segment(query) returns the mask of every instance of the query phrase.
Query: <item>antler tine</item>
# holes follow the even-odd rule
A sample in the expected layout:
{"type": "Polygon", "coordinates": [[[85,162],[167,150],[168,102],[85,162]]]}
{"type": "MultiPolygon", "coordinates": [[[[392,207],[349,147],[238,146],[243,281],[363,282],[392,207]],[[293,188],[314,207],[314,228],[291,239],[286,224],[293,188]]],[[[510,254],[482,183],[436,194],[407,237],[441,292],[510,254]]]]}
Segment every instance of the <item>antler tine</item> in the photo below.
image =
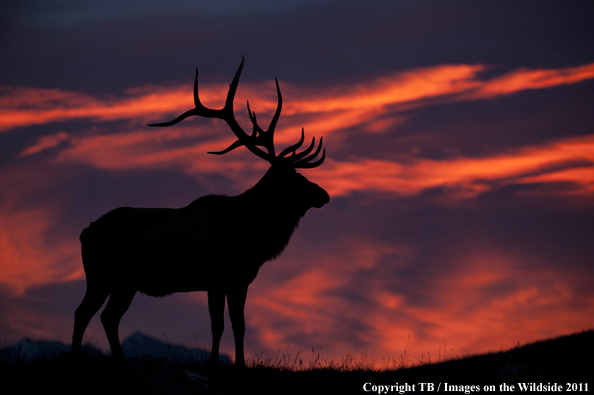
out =
{"type": "Polygon", "coordinates": [[[196,113],[196,109],[192,109],[188,111],[179,116],[173,120],[168,122],[161,123],[149,124],[146,126],[155,127],[161,127],[172,126],[193,115],[199,115],[196,113]]]}
{"type": "MultiPolygon", "coordinates": [[[[294,163],[298,162],[307,156],[315,147],[315,137],[313,137],[309,147],[303,151],[297,154],[296,151],[302,144],[304,139],[303,127],[302,130],[302,136],[300,141],[294,145],[285,149],[278,157],[285,157],[288,153],[292,151],[292,156],[287,159],[294,163]]],[[[317,154],[314,154],[314,158],[315,156],[317,154]]],[[[318,151],[319,153],[319,148],[318,151]]]]}
{"type": "Polygon", "coordinates": [[[277,78],[275,76],[275,80],[277,92],[277,98],[278,102],[276,111],[271,122],[269,127],[268,132],[274,133],[275,128],[281,113],[282,105],[282,96],[277,78]]]}
{"type": "Polygon", "coordinates": [[[318,161],[310,163],[301,163],[305,161],[302,161],[294,165],[296,166],[293,167],[298,168],[309,169],[314,168],[319,166],[324,162],[325,156],[325,148],[323,151],[322,157],[318,161]]]}
{"type": "Polygon", "coordinates": [[[320,143],[316,151],[311,156],[307,156],[315,147],[315,137],[313,137],[310,146],[300,153],[296,153],[296,150],[304,143],[304,129],[302,129],[301,139],[295,144],[284,149],[278,157],[288,163],[290,163],[296,168],[310,168],[320,166],[325,157],[325,150],[320,160],[316,162],[308,163],[317,157],[322,148],[323,138],[320,138],[320,143]],[[285,156],[292,152],[290,158],[285,156]]]}
{"type": "MultiPolygon", "coordinates": [[[[321,137],[318,147],[315,152],[311,155],[300,160],[295,158],[294,167],[297,168],[313,168],[318,166],[322,164],[325,158],[325,148],[322,155],[319,161],[314,162],[310,162],[317,157],[322,148],[323,142],[323,137],[321,137]]],[[[295,155],[295,157],[302,154],[295,155]]]]}
{"type": "Polygon", "coordinates": [[[244,57],[242,54],[242,60],[240,65],[230,85],[230,89],[229,89],[227,97],[223,111],[227,110],[233,119],[233,102],[234,98],[238,85],[238,84],[244,64],[244,57]]]}
{"type": "Polygon", "coordinates": [[[222,155],[231,151],[238,147],[243,146],[246,144],[240,141],[241,140],[237,140],[225,149],[221,151],[209,151],[206,153],[216,155],[222,155]]]}
{"type": "MultiPolygon", "coordinates": [[[[304,158],[312,151],[315,146],[315,137],[312,137],[312,141],[309,147],[303,151],[297,154],[294,154],[291,158],[293,162],[297,162],[303,159],[304,158]]],[[[312,155],[315,157],[316,154],[312,155]]]]}
{"type": "MultiPolygon", "coordinates": [[[[198,116],[202,116],[212,118],[218,118],[219,112],[224,110],[214,110],[206,108],[200,101],[198,91],[198,69],[196,68],[195,78],[194,85],[193,94],[194,98],[195,108],[188,111],[184,113],[175,119],[169,122],[152,124],[146,126],[159,127],[163,127],[170,126],[174,125],[187,118],[194,115],[198,116]]],[[[238,71],[240,73],[243,66],[243,57],[242,62],[238,71]]]]}
{"type": "Polygon", "coordinates": [[[258,125],[255,112],[251,111],[249,104],[249,99],[247,102],[247,108],[249,117],[253,125],[254,132],[252,135],[253,140],[256,141],[255,144],[266,148],[270,156],[274,158],[278,158],[275,153],[274,140],[274,133],[282,108],[282,96],[278,82],[275,76],[275,80],[277,92],[277,99],[278,101],[277,108],[267,131],[265,131],[258,125]]]}
{"type": "Polygon", "coordinates": [[[255,112],[251,111],[249,104],[249,99],[247,102],[247,108],[249,117],[254,127],[252,137],[256,137],[259,135],[257,134],[262,135],[265,133],[263,129],[257,124],[257,121],[255,112]]]}
{"type": "Polygon", "coordinates": [[[293,152],[300,148],[304,141],[304,130],[302,127],[302,131],[300,141],[295,144],[284,149],[277,157],[281,158],[285,157],[288,153],[293,152]]]}

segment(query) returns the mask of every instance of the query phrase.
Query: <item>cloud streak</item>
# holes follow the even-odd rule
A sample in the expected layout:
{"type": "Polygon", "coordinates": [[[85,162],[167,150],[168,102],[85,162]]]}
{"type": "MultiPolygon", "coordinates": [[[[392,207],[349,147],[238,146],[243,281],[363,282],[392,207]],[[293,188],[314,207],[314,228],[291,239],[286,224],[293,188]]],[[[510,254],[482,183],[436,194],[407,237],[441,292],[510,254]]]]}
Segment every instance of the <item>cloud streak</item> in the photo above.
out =
{"type": "MultiPolygon", "coordinates": [[[[282,108],[285,116],[338,113],[338,118],[334,123],[334,127],[322,127],[316,130],[327,132],[370,120],[380,112],[385,112],[389,106],[408,103],[412,106],[422,105],[419,101],[437,98],[450,101],[492,98],[525,90],[540,89],[576,83],[594,78],[594,63],[572,68],[534,70],[520,69],[489,80],[481,81],[477,76],[486,69],[484,65],[445,65],[398,73],[345,87],[330,87],[322,92],[310,89],[301,90],[289,85],[292,100],[282,108]],[[340,116],[346,111],[345,120],[340,116]]],[[[0,91],[0,130],[8,130],[20,127],[51,122],[65,122],[83,118],[90,118],[97,122],[103,122],[135,118],[146,119],[157,119],[165,115],[184,112],[192,107],[191,90],[186,85],[171,88],[147,87],[127,90],[124,97],[98,98],[81,93],[54,89],[42,89],[6,87],[0,91]]],[[[276,107],[276,98],[271,96],[271,83],[240,84],[242,95],[257,103],[259,111],[272,112],[276,107]]],[[[224,103],[227,90],[225,85],[200,85],[200,95],[203,102],[214,107],[213,102],[224,103]]],[[[315,127],[316,123],[307,126],[315,127]]]]}
{"type": "Polygon", "coordinates": [[[332,162],[316,175],[334,196],[346,195],[355,191],[387,191],[409,196],[417,194],[425,190],[440,187],[457,191],[460,198],[470,198],[494,189],[515,184],[558,182],[574,183],[582,193],[591,194],[594,190],[594,135],[589,135],[536,146],[526,147],[509,153],[479,158],[459,158],[448,160],[419,159],[414,164],[405,164],[389,161],[362,159],[349,162],[332,162]]]}

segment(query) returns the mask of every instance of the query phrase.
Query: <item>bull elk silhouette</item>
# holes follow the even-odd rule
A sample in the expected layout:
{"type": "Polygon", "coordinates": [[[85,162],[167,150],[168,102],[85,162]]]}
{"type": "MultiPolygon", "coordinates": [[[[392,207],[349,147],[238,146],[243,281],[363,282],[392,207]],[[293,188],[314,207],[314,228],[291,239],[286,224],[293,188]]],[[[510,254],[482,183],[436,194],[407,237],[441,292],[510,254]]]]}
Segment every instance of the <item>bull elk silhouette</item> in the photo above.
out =
{"type": "Polygon", "coordinates": [[[248,287],[254,280],[262,264],[279,256],[287,245],[302,216],[312,207],[319,208],[329,202],[329,195],[325,190],[296,172],[296,168],[316,168],[325,160],[325,149],[320,159],[316,159],[322,148],[322,138],[314,153],[310,154],[316,146],[314,137],[309,147],[297,153],[304,141],[303,128],[300,141],[276,155],[273,140],[274,130],[282,109],[282,96],[276,79],[278,105],[268,130],[264,131],[258,126],[255,113],[247,106],[253,129],[252,135],[246,134],[235,119],[233,111],[233,102],[244,62],[242,57],[242,62],[231,83],[223,110],[215,110],[204,107],[198,97],[198,70],[195,77],[194,90],[195,107],[169,122],[148,126],[171,126],[193,115],[224,120],[238,139],[223,151],[208,153],[221,155],[243,146],[272,165],[256,186],[237,196],[211,195],[202,197],[179,209],[121,207],[107,213],[84,229],[80,236],[83,263],[86,275],[87,287],[85,296],[75,313],[72,352],[74,356],[80,355],[83,334],[91,319],[110,296],[101,318],[113,356],[123,358],[118,332],[119,323],[138,291],[157,298],[177,292],[207,291],[212,333],[211,363],[218,364],[220,340],[224,329],[225,297],[227,301],[235,340],[236,366],[245,366],[243,344],[245,331],[244,308],[248,287]]]}

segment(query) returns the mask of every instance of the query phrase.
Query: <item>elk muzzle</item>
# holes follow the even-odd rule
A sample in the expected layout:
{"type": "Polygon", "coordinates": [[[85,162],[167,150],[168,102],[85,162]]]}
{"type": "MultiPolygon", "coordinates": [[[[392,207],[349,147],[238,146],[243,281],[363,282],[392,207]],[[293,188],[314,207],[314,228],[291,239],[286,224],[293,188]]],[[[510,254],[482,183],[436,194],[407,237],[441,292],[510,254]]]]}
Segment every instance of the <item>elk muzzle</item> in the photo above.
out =
{"type": "Polygon", "coordinates": [[[320,187],[316,184],[314,184],[316,190],[313,196],[314,196],[313,203],[312,201],[312,206],[316,208],[320,208],[326,204],[330,201],[330,197],[328,193],[322,188],[320,187]]]}

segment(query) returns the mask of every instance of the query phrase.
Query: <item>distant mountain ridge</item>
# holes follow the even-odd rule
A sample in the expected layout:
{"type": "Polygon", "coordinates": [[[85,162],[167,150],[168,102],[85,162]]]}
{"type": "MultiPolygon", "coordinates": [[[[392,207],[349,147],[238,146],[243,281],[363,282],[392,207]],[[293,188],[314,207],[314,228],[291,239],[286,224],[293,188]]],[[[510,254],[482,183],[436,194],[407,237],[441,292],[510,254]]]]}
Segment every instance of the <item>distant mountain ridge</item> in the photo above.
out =
{"type": "MultiPolygon", "coordinates": [[[[137,331],[127,338],[122,343],[122,349],[125,357],[130,358],[148,355],[158,358],[193,360],[208,360],[210,357],[210,352],[199,348],[190,348],[185,346],[173,344],[148,336],[137,331]]],[[[230,358],[226,355],[221,355],[219,360],[224,363],[230,363],[230,358]]]]}
{"type": "MultiPolygon", "coordinates": [[[[122,347],[125,357],[130,358],[149,355],[155,358],[160,358],[194,360],[198,361],[203,359],[208,360],[210,357],[210,352],[199,348],[191,348],[181,345],[168,343],[144,334],[140,332],[135,332],[122,342],[122,347]]],[[[52,359],[59,358],[64,351],[69,352],[71,346],[62,342],[56,341],[34,340],[28,338],[24,338],[15,344],[4,348],[0,349],[0,362],[20,361],[28,361],[42,359],[48,360],[52,359]]],[[[100,349],[89,344],[83,345],[82,356],[99,356],[104,355],[100,349]]],[[[228,355],[220,355],[220,361],[224,363],[231,363],[228,355]]]]}

